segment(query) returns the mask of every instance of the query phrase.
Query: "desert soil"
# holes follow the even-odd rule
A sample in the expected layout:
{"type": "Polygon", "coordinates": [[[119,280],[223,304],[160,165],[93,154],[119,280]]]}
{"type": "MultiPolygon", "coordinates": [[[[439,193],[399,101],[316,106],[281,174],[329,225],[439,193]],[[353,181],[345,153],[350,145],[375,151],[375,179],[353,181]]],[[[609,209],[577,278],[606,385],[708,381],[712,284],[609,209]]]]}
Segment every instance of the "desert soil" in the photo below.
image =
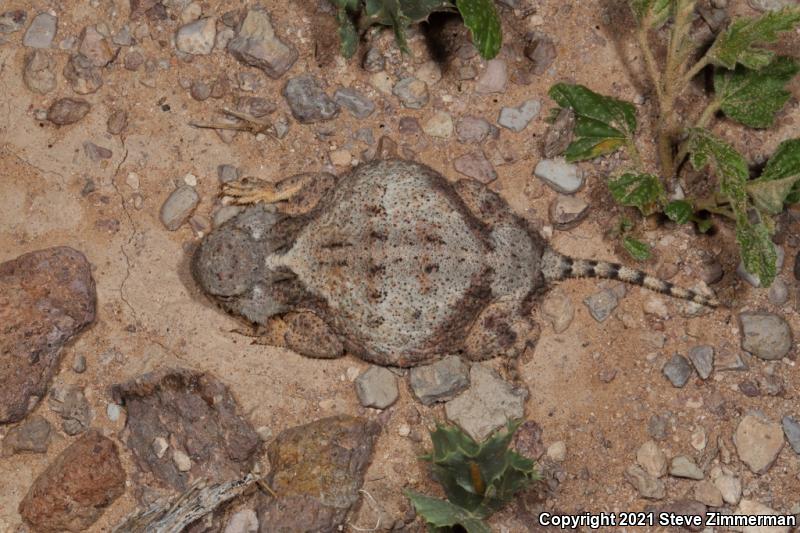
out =
{"type": "MultiPolygon", "coordinates": [[[[113,423],[106,415],[111,385],[163,366],[178,365],[209,371],[228,383],[254,427],[281,430],[337,412],[376,417],[380,413],[360,406],[352,379],[369,365],[349,355],[335,360],[311,360],[281,348],[253,342],[247,325],[221,312],[198,291],[187,269],[189,253],[211,226],[211,215],[220,204],[217,165],[232,164],[244,174],[271,181],[302,171],[346,172],[385,135],[397,143],[401,155],[428,164],[455,181],[454,158],[477,148],[456,140],[400,131],[399,121],[408,116],[423,124],[436,112],[481,116],[496,125],[500,108],[539,98],[543,111],[519,134],[503,128],[484,148],[499,177],[490,184],[519,214],[543,229],[555,248],[571,255],[634,263],[608,234],[622,213],[613,205],[604,183],[609,172],[623,164],[619,156],[580,165],[588,181],[577,195],[592,204],[588,219],[569,231],[552,231],[547,208],[557,194],[533,176],[551,102],[546,91],[557,80],[580,82],[599,92],[636,102],[644,138],[651,131],[650,99],[628,17],[612,1],[521,0],[516,10],[500,5],[507,44],[500,56],[507,63],[510,79],[502,93],[478,94],[475,80],[459,80],[454,68],[443,67],[442,79],[430,85],[430,102],[421,109],[405,109],[394,95],[382,93],[359,60],[369,45],[378,47],[387,58],[385,73],[393,83],[432,59],[421,32],[412,35],[410,55],[399,54],[388,31],[372,35],[350,62],[332,52],[331,17],[315,0],[265,2],[280,36],[298,49],[299,57],[289,72],[275,81],[220,51],[188,58],[176,55],[173,36],[179,24],[180,2],[172,2],[167,20],[129,22],[127,0],[79,2],[5,0],[1,10],[22,9],[31,17],[49,9],[59,17],[54,45],[59,87],[45,95],[34,94],[23,84],[24,30],[4,36],[0,55],[0,262],[48,246],[67,245],[83,252],[91,262],[98,295],[97,322],[67,347],[55,382],[83,385],[94,412],[92,425],[117,438],[124,427],[124,415],[113,423]],[[93,107],[77,124],[57,127],[40,116],[57,97],[74,96],[61,73],[70,51],[57,49],[65,38],[78,37],[85,26],[104,22],[114,34],[127,23],[136,42],[102,70],[103,88],[85,97],[93,107]],[[293,120],[281,91],[288,78],[307,72],[323,80],[330,95],[339,86],[358,88],[374,102],[377,110],[367,119],[355,119],[344,109],[335,120],[306,126],[293,120]],[[278,106],[270,118],[289,117],[290,128],[283,139],[240,133],[227,144],[213,131],[193,128],[189,122],[214,120],[235,95],[262,96],[278,106]],[[512,49],[531,30],[548,34],[557,46],[555,62],[526,85],[513,81],[522,60],[512,49]],[[188,173],[194,175],[201,200],[191,223],[169,232],[158,218],[161,205],[188,173]],[[195,79],[210,82],[227,75],[233,87],[224,99],[195,100],[184,86],[195,79]],[[106,120],[116,110],[128,111],[129,125],[120,136],[107,133],[106,120]],[[87,140],[112,151],[111,158],[92,161],[83,148],[87,140]],[[247,93],[234,83],[241,71],[257,74],[257,88],[247,93]],[[135,49],[147,61],[138,71],[124,69],[123,58],[135,49]],[[334,166],[330,153],[345,150],[351,155],[349,164],[334,166]],[[86,356],[88,371],[78,374],[71,369],[74,358],[86,356]],[[354,131],[370,128],[373,144],[354,139],[354,131]]],[[[784,415],[800,416],[800,378],[793,348],[783,360],[764,362],[741,351],[738,312],[759,309],[779,314],[800,332],[799,297],[792,271],[799,243],[797,219],[790,214],[782,219],[785,262],[780,276],[790,290],[786,304],[770,304],[766,289],[753,288],[735,274],[737,255],[732,229],[722,224],[713,236],[702,236],[687,227],[639,226],[639,235],[654,247],[655,258],[642,266],[687,287],[699,280],[706,255],[718,256],[726,275],[712,288],[735,303],[698,317],[685,317],[680,303],[663,298],[668,318],[644,313],[652,293],[630,287],[610,318],[600,324],[582,301],[600,290],[595,280],[574,280],[559,284],[576,309],[570,328],[559,334],[536,312],[542,336],[520,361],[521,380],[530,392],[525,417],[542,425],[545,445],[563,440],[567,449],[555,488],[542,507],[567,512],[640,510],[649,505],[624,478],[640,446],[652,437],[647,426],[655,414],[668,419],[659,445],[669,457],[685,453],[701,464],[718,442],[723,449],[708,464],[724,463],[741,478],[745,496],[781,512],[800,512],[800,458],[787,444],[766,474],[754,474],[738,459],[732,435],[741,416],[756,409],[778,424],[784,415]],[[683,388],[675,388],[660,372],[671,356],[705,344],[744,357],[746,371],[715,371],[707,381],[694,376],[683,388]],[[776,374],[786,389],[780,396],[742,394],[739,383],[776,374]],[[664,333],[664,347],[655,349],[640,333],[650,331],[664,333]],[[701,428],[708,439],[705,448],[692,447],[692,437],[701,428]]],[[[363,504],[348,522],[360,528],[372,528],[379,512],[383,524],[392,524],[409,509],[402,488],[437,491],[417,457],[429,447],[425,429],[445,416],[441,406],[424,407],[414,399],[404,378],[399,401],[380,416],[385,425],[363,488],[376,501],[363,504]]],[[[0,531],[14,531],[23,522],[16,509],[35,478],[74,438],[58,432],[46,455],[17,455],[0,459],[0,531]]],[[[794,96],[771,131],[753,132],[719,122],[716,130],[754,161],[763,161],[781,140],[798,136],[800,83],[789,86],[794,96]]],[[[107,531],[137,505],[129,489],[90,530],[107,531]]],[[[491,520],[497,531],[533,531],[534,525],[512,507],[491,520]]],[[[691,496],[696,481],[666,477],[667,497],[656,505],[691,496]]],[[[202,13],[218,17],[245,2],[201,1],[202,13]]],[[[800,35],[792,34],[780,46],[800,56],[800,35]]],[[[731,12],[754,15],[744,1],[730,1],[731,12]]],[[[61,427],[44,401],[35,411],[61,427]]],[[[123,467],[130,472],[136,467],[122,444],[123,467]]],[[[486,63],[474,58],[479,78],[486,63]]],[[[655,157],[643,144],[645,158],[655,157]]]]}

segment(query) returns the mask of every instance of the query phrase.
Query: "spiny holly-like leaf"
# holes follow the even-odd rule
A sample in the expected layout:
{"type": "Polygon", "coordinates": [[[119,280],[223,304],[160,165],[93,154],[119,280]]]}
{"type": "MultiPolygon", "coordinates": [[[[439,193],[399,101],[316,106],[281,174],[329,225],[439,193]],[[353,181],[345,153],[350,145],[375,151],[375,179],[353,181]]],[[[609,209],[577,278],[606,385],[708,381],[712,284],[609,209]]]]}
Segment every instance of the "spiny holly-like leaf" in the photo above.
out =
{"type": "MultiPolygon", "coordinates": [[[[759,179],[760,180],[780,180],[800,175],[800,138],[783,141],[778,147],[768,162],[759,179]]],[[[792,204],[800,202],[800,184],[795,184],[791,192],[785,199],[785,203],[792,204]]]]}
{"type": "Polygon", "coordinates": [[[646,24],[650,27],[657,28],[662,26],[669,18],[672,13],[674,5],[674,0],[629,0],[629,5],[640,25],[646,24]]]}
{"type": "Polygon", "coordinates": [[[571,162],[590,159],[611,153],[629,142],[637,126],[635,108],[631,103],[598,94],[583,86],[560,83],[550,89],[549,94],[561,107],[572,109],[575,113],[575,140],[568,146],[564,157],[571,162]]]}
{"type": "Polygon", "coordinates": [[[664,212],[671,220],[680,224],[684,224],[690,220],[694,211],[692,206],[688,201],[682,200],[675,200],[668,203],[664,208],[664,212]]]}
{"type": "Polygon", "coordinates": [[[613,196],[621,205],[638,208],[645,216],[653,213],[656,209],[659,201],[664,193],[663,185],[657,176],[649,174],[625,173],[620,176],[608,182],[608,186],[613,196]]]}
{"type": "Polygon", "coordinates": [[[732,146],[718,138],[706,130],[697,128],[690,130],[688,147],[690,155],[690,160],[694,168],[699,171],[709,165],[713,168],[717,175],[719,182],[720,191],[730,199],[735,209],[746,210],[746,202],[745,184],[749,176],[748,166],[744,158],[732,146]]]}
{"type": "Polygon", "coordinates": [[[405,494],[413,504],[417,513],[423,517],[427,523],[437,528],[461,526],[469,533],[491,533],[491,529],[478,517],[466,510],[445,500],[430,497],[407,489],[405,494]]]}
{"type": "Polygon", "coordinates": [[[747,271],[757,276],[762,286],[769,287],[776,276],[777,251],[771,240],[769,229],[762,221],[756,224],[750,224],[746,214],[737,216],[736,235],[744,265],[747,271]]]}
{"type": "Polygon", "coordinates": [[[720,33],[707,53],[707,57],[713,64],[731,69],[735,68],[737,63],[752,69],[761,69],[770,63],[775,53],[758,46],[776,41],[780,33],[792,30],[800,21],[800,8],[786,8],[777,12],[770,11],[757,18],[751,19],[737,19],[724,31],[720,33]]]}
{"type": "Polygon", "coordinates": [[[473,42],[484,60],[494,58],[500,50],[502,43],[502,34],[500,21],[493,0],[456,0],[456,4],[465,24],[471,32],[473,42]]]}
{"type": "Polygon", "coordinates": [[[791,94],[784,86],[800,71],[800,66],[793,58],[779,57],[760,70],[752,70],[740,65],[734,70],[716,69],[714,80],[715,90],[721,102],[721,110],[729,117],[747,126],[755,128],[766,128],[772,126],[775,115],[790,98],[791,94]]]}
{"type": "Polygon", "coordinates": [[[337,13],[338,30],[341,46],[341,52],[344,57],[349,59],[355,54],[358,43],[358,34],[355,26],[346,9],[340,7],[337,13]]]}
{"type": "Polygon", "coordinates": [[[626,236],[624,237],[622,242],[623,246],[630,254],[634,258],[640,261],[644,261],[650,258],[651,254],[651,250],[648,244],[626,236]]]}

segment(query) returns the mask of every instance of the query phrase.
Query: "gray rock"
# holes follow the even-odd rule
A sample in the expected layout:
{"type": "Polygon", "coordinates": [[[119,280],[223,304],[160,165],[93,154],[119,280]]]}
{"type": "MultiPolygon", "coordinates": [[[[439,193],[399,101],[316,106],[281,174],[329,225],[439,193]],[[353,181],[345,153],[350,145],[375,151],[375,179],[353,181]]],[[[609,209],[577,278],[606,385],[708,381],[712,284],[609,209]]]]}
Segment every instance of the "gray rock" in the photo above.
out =
{"type": "Polygon", "coordinates": [[[130,71],[137,71],[144,63],[144,56],[140,52],[136,51],[131,51],[124,56],[123,63],[125,68],[130,71]]]}
{"type": "Polygon", "coordinates": [[[59,125],[67,125],[75,123],[82,119],[89,111],[91,106],[88,102],[82,99],[62,98],[55,101],[48,110],[47,115],[47,119],[53,123],[59,125]]]}
{"type": "Polygon", "coordinates": [[[245,509],[236,512],[231,516],[226,525],[223,533],[258,533],[259,523],[258,518],[254,510],[250,509],[245,509]]]}
{"type": "Polygon", "coordinates": [[[74,359],[72,367],[73,372],[78,373],[76,374],[81,374],[85,372],[87,367],[86,360],[85,356],[81,355],[77,355],[74,359]]]}
{"type": "Polygon", "coordinates": [[[739,383],[738,387],[741,392],[746,396],[751,397],[756,397],[760,396],[760,391],[758,387],[754,382],[749,380],[744,381],[739,383]]]}
{"type": "Polygon", "coordinates": [[[561,158],[555,159],[544,159],[539,161],[534,170],[534,175],[545,182],[549,186],[553,189],[564,194],[571,194],[576,192],[583,186],[584,180],[583,175],[579,168],[573,164],[567,163],[561,158]]]}
{"type": "Polygon", "coordinates": [[[86,57],[91,61],[93,65],[100,68],[105,66],[113,59],[114,55],[110,46],[104,36],[97,30],[96,26],[92,25],[84,28],[81,34],[78,52],[86,57]]]}
{"type": "Polygon", "coordinates": [[[482,143],[489,135],[492,129],[491,124],[483,118],[472,116],[467,116],[458,119],[455,125],[455,129],[458,140],[463,143],[482,143]]]}
{"type": "Polygon", "coordinates": [[[13,33],[19,31],[24,25],[27,20],[27,12],[23,10],[12,10],[4,12],[0,17],[0,33],[13,33]]]}
{"type": "Polygon", "coordinates": [[[338,104],[325,93],[319,80],[311,75],[302,75],[291,79],[285,85],[283,93],[295,119],[302,123],[307,124],[330,120],[338,115],[340,109],[338,104]]]}
{"type": "Polygon", "coordinates": [[[190,94],[192,98],[198,101],[204,101],[210,97],[211,93],[211,86],[204,81],[200,80],[195,80],[192,84],[190,90],[190,94]]]}
{"type": "Polygon", "coordinates": [[[769,470],[777,458],[784,444],[784,433],[781,425],[757,417],[753,415],[747,415],[741,419],[733,436],[733,441],[740,459],[756,474],[762,474],[769,470]]]}
{"type": "Polygon", "coordinates": [[[647,429],[648,433],[654,440],[659,441],[666,439],[669,432],[669,418],[667,415],[657,414],[659,415],[654,415],[649,419],[647,429]]]}
{"type": "Polygon", "coordinates": [[[542,316],[552,324],[555,333],[561,333],[567,330],[574,317],[574,307],[570,298],[561,288],[555,288],[548,293],[541,307],[542,316]]]}
{"type": "Polygon", "coordinates": [[[586,298],[584,302],[588,308],[591,315],[595,320],[602,323],[607,319],[618,305],[619,300],[616,294],[611,289],[607,289],[596,293],[586,298]]]}
{"type": "Polygon", "coordinates": [[[680,455],[675,457],[671,460],[669,472],[671,476],[676,477],[698,480],[702,480],[704,477],[704,473],[695,463],[692,459],[684,455],[680,455]]]}
{"type": "Polygon", "coordinates": [[[23,45],[32,48],[49,48],[54,40],[57,29],[57,17],[48,13],[40,13],[33,19],[31,24],[28,28],[23,38],[23,45]]]}
{"type": "Polygon", "coordinates": [[[468,433],[475,441],[482,441],[494,431],[513,419],[522,418],[524,414],[524,405],[527,395],[527,391],[520,389],[516,389],[501,379],[494,371],[479,364],[473,364],[470,373],[470,388],[459,396],[445,404],[445,412],[448,419],[456,423],[468,433]]]}
{"type": "Polygon", "coordinates": [[[693,493],[695,499],[706,506],[713,507],[721,507],[724,503],[724,501],[720,490],[710,481],[703,480],[695,485],[693,493]]]}
{"type": "Polygon", "coordinates": [[[722,265],[718,259],[714,257],[703,262],[699,276],[702,281],[709,285],[719,282],[722,278],[724,274],[724,270],[722,265]]]}
{"type": "Polygon", "coordinates": [[[782,358],[790,351],[792,344],[792,335],[789,326],[783,318],[775,314],[763,312],[747,312],[739,314],[739,318],[743,349],[759,358],[766,360],[777,360],[782,358]]]}
{"type": "Polygon", "coordinates": [[[229,205],[225,206],[222,206],[215,210],[212,216],[212,222],[214,228],[219,227],[227,221],[240,213],[243,209],[243,207],[234,205],[229,205]]]}
{"type": "Polygon", "coordinates": [[[469,369],[459,356],[448,356],[430,365],[415,367],[410,370],[409,378],[412,391],[419,401],[425,405],[449,400],[462,391],[469,385],[469,369]]]}
{"type": "Polygon", "coordinates": [[[48,53],[40,49],[35,49],[27,53],[24,61],[23,80],[28,89],[39,94],[46,94],[57,87],[57,81],[55,71],[55,61],[48,53]]]}
{"type": "Polygon", "coordinates": [[[236,98],[236,110],[256,118],[261,118],[275,111],[277,107],[274,103],[264,98],[255,96],[242,96],[236,98]]]}
{"type": "Polygon", "coordinates": [[[485,184],[494,181],[498,176],[490,161],[486,157],[482,151],[478,151],[465,154],[455,159],[453,163],[456,171],[464,175],[479,181],[485,184]]]}
{"type": "Polygon", "coordinates": [[[503,107],[499,113],[498,122],[499,125],[517,133],[523,131],[527,126],[539,113],[541,109],[541,102],[536,99],[530,99],[515,107],[503,107]]]}
{"type": "Polygon", "coordinates": [[[128,112],[118,109],[112,112],[107,121],[107,131],[113,135],[117,135],[126,130],[128,123],[128,112]]]}
{"type": "Polygon", "coordinates": [[[100,69],[94,65],[90,59],[81,54],[76,54],[71,56],[64,67],[63,74],[73,91],[82,95],[91,94],[97,91],[103,85],[103,81],[100,69]]]}
{"type": "Polygon", "coordinates": [[[203,18],[182,26],[178,29],[175,40],[177,49],[184,53],[194,55],[208,55],[213,51],[216,35],[216,22],[214,18],[203,18]]]}
{"type": "Polygon", "coordinates": [[[377,366],[372,366],[359,376],[355,381],[356,391],[361,404],[366,407],[373,407],[379,409],[385,409],[394,403],[398,397],[398,389],[395,375],[386,368],[377,366]]]}
{"type": "Polygon", "coordinates": [[[235,181],[239,178],[239,173],[238,169],[234,166],[229,164],[222,164],[217,166],[217,172],[218,178],[220,183],[223,184],[235,181]]]}
{"type": "Polygon", "coordinates": [[[574,110],[567,108],[562,108],[559,112],[555,120],[548,128],[545,134],[543,146],[543,154],[545,158],[554,158],[564,153],[573,139],[574,133],[575,117],[574,110]]]}
{"type": "Polygon", "coordinates": [[[738,350],[726,344],[715,356],[714,367],[715,371],[740,371],[747,370],[748,366],[744,361],[738,350]]]}
{"type": "Polygon", "coordinates": [[[761,11],[779,11],[785,8],[797,6],[797,0],[748,0],[748,4],[754,9],[761,11]]]}
{"type": "Polygon", "coordinates": [[[104,147],[99,146],[89,141],[85,141],[83,144],[84,152],[89,159],[94,162],[106,159],[110,159],[113,155],[112,151],[104,147]]]}
{"type": "MultiPolygon", "coordinates": [[[[759,277],[757,274],[753,274],[747,271],[743,262],[740,262],[737,268],[736,272],[738,276],[746,281],[752,286],[757,288],[761,286],[761,282],[759,277]]],[[[782,247],[775,245],[776,255],[777,255],[776,262],[776,270],[779,274],[781,270],[785,259],[785,253],[782,247]]]]}
{"type": "Polygon", "coordinates": [[[200,199],[198,194],[194,188],[188,185],[184,185],[179,187],[171,193],[162,206],[160,212],[160,220],[169,231],[175,231],[188,220],[191,215],[198,204],[200,199]]]}
{"type": "Polygon", "coordinates": [[[583,200],[574,196],[563,195],[559,194],[550,204],[549,209],[550,220],[555,228],[563,231],[571,229],[579,225],[586,217],[589,211],[589,204],[583,200]]]}
{"type": "Polygon", "coordinates": [[[476,82],[475,93],[482,94],[501,93],[505,91],[508,78],[508,71],[506,62],[498,58],[488,60],[486,68],[476,82]]]}
{"type": "Polygon", "coordinates": [[[800,422],[790,416],[784,416],[782,419],[783,430],[787,440],[796,454],[800,454],[800,422]]]}
{"type": "Polygon", "coordinates": [[[674,354],[670,360],[665,364],[662,370],[663,374],[667,377],[674,387],[681,388],[686,385],[692,373],[692,368],[686,358],[679,354],[674,354]]]}
{"type": "Polygon", "coordinates": [[[552,38],[545,34],[538,32],[534,32],[529,37],[529,41],[524,50],[524,55],[533,63],[532,68],[533,73],[539,75],[544,74],[553,62],[557,56],[556,48],[552,38]]]}
{"type": "Polygon", "coordinates": [[[397,82],[392,88],[392,92],[401,102],[404,107],[412,109],[419,109],[425,106],[429,100],[429,93],[427,83],[412,77],[406,77],[397,82]]]}
{"type": "Polygon", "coordinates": [[[648,499],[659,500],[664,498],[666,494],[665,486],[662,481],[650,475],[641,468],[635,465],[630,465],[625,473],[627,481],[638,491],[641,497],[648,499]]]}
{"type": "Polygon", "coordinates": [[[366,52],[362,65],[365,70],[370,73],[375,73],[384,70],[385,64],[385,59],[378,47],[372,46],[366,52]]]}
{"type": "Polygon", "coordinates": [[[768,293],[769,300],[773,305],[780,306],[784,304],[788,301],[789,291],[785,282],[781,278],[776,278],[770,287],[768,293]]]}
{"type": "Polygon", "coordinates": [[[637,463],[651,476],[658,478],[667,473],[667,461],[664,453],[655,441],[650,440],[641,445],[637,452],[637,463]]]}
{"type": "Polygon", "coordinates": [[[688,353],[688,358],[692,363],[700,377],[704,380],[708,379],[714,367],[714,347],[706,345],[692,347],[688,353]]]}
{"type": "Polygon", "coordinates": [[[91,421],[91,409],[82,389],[80,387],[72,385],[64,385],[62,386],[56,386],[51,390],[48,403],[52,411],[56,412],[62,420],[62,427],[65,433],[69,435],[76,435],[89,429],[91,421]]]}
{"type": "Polygon", "coordinates": [[[334,100],[341,106],[347,109],[354,117],[362,119],[371,115],[375,109],[375,104],[368,98],[360,92],[351,88],[340,87],[334,94],[334,100]]]}
{"type": "Polygon", "coordinates": [[[724,502],[730,505],[736,505],[740,499],[742,491],[741,481],[735,474],[726,468],[714,467],[711,471],[710,476],[714,484],[720,491],[724,502]]]}
{"type": "Polygon", "coordinates": [[[292,45],[284,42],[277,37],[270,21],[269,15],[263,9],[255,8],[249,10],[239,26],[237,34],[228,44],[228,52],[242,63],[261,69],[271,78],[277,79],[290,69],[298,57],[298,52],[292,45]]]}
{"type": "Polygon", "coordinates": [[[35,415],[26,420],[18,426],[11,429],[2,441],[2,456],[9,456],[21,452],[46,453],[49,446],[51,427],[49,422],[41,416],[35,415]]]}
{"type": "Polygon", "coordinates": [[[130,33],[130,28],[126,23],[112,38],[112,43],[118,46],[132,46],[133,42],[133,39],[130,33]]]}

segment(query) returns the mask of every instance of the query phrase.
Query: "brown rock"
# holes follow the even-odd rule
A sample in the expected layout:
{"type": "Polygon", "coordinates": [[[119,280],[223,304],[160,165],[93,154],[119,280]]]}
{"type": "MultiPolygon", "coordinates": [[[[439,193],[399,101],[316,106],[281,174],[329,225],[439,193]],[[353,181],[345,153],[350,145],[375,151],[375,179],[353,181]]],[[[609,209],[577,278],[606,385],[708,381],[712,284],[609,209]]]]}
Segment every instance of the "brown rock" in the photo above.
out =
{"type": "Polygon", "coordinates": [[[21,452],[44,453],[47,451],[49,444],[51,429],[49,422],[41,416],[33,416],[18,426],[10,430],[2,442],[2,456],[9,456],[21,452]]]}
{"type": "Polygon", "coordinates": [[[48,110],[47,115],[47,119],[53,123],[59,125],[67,125],[75,123],[82,119],[89,111],[91,106],[88,102],[82,99],[62,98],[53,103],[48,110]]]}
{"type": "Polygon", "coordinates": [[[113,135],[118,135],[127,129],[128,123],[128,113],[123,110],[115,110],[109,117],[107,123],[107,131],[113,135]]]}
{"type": "Polygon", "coordinates": [[[101,35],[95,26],[88,26],[83,29],[80,39],[79,53],[89,58],[94,66],[99,67],[103,67],[109,63],[113,58],[114,54],[108,42],[102,34],[101,35]]]}
{"type": "Polygon", "coordinates": [[[61,453],[55,460],[34,482],[19,507],[19,514],[39,533],[54,533],[66,530],[76,532],[85,531],[101,516],[104,510],[124,492],[126,476],[120,461],[116,443],[95,431],[86,434],[61,453]]]}
{"type": "Polygon", "coordinates": [[[73,91],[82,95],[95,93],[103,85],[103,81],[100,69],[95,66],[90,59],[82,54],[76,54],[70,57],[63,70],[63,74],[73,91]]]}
{"type": "Polygon", "coordinates": [[[114,386],[112,390],[116,403],[124,405],[127,410],[128,444],[140,469],[151,474],[164,487],[185,491],[193,481],[203,478],[215,483],[242,477],[251,470],[260,447],[260,439],[248,421],[240,416],[237,403],[225,385],[211,375],[187,369],[166,369],[143,375],[132,381],[114,386]],[[168,443],[168,448],[154,446],[155,442],[168,443]]]}
{"type": "Polygon", "coordinates": [[[26,254],[0,265],[0,370],[0,424],[16,422],[25,417],[44,395],[61,359],[61,347],[95,319],[96,294],[89,263],[81,253],[68,247],[56,247],[26,254]]]}
{"type": "Polygon", "coordinates": [[[365,472],[371,460],[374,443],[381,429],[377,423],[345,415],[339,415],[285,430],[270,444],[268,452],[271,468],[267,481],[278,497],[265,500],[258,510],[261,533],[287,533],[297,531],[336,531],[338,526],[343,523],[350,508],[359,498],[358,491],[363,483],[365,472]]]}

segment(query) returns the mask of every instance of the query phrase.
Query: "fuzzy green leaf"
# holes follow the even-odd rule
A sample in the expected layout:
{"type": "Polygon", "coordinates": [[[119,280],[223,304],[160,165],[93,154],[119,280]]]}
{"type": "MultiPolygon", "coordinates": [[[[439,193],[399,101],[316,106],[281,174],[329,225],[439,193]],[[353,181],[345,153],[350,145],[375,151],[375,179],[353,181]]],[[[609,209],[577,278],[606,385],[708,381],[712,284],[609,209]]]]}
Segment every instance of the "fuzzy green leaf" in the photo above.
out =
{"type": "Polygon", "coordinates": [[[651,247],[647,244],[627,236],[624,237],[622,242],[623,246],[635,260],[644,261],[651,257],[651,247]]]}
{"type": "Polygon", "coordinates": [[[378,24],[392,27],[398,47],[405,53],[410,53],[407,43],[406,30],[412,21],[402,11],[400,0],[365,0],[364,7],[364,21],[360,22],[364,27],[374,24],[378,24]]]}
{"type": "Polygon", "coordinates": [[[352,20],[344,8],[340,8],[337,13],[337,21],[339,25],[338,30],[341,45],[341,52],[344,57],[349,59],[355,54],[358,43],[358,34],[355,26],[352,20]]]}
{"type": "Polygon", "coordinates": [[[748,166],[743,156],[736,151],[732,146],[718,138],[706,130],[696,128],[689,131],[689,146],[690,160],[694,168],[699,171],[709,165],[714,169],[718,177],[720,191],[730,199],[735,209],[746,210],[746,198],[745,185],[749,175],[748,166]]]}
{"type": "MultiPolygon", "coordinates": [[[[780,180],[800,175],[800,138],[783,141],[778,147],[768,162],[759,179],[760,180],[780,180]]],[[[785,199],[785,203],[792,204],[800,202],[800,183],[796,183],[791,192],[785,199]]]]}
{"type": "Polygon", "coordinates": [[[352,12],[356,12],[359,8],[359,0],[332,0],[333,5],[339,9],[343,9],[352,12]]]}
{"type": "Polygon", "coordinates": [[[469,533],[491,533],[491,529],[477,516],[464,509],[445,500],[430,497],[407,489],[405,494],[413,504],[417,513],[423,517],[428,524],[438,528],[453,527],[458,525],[462,527],[469,533]]]}
{"type": "Polygon", "coordinates": [[[674,0],[629,0],[629,5],[635,16],[639,24],[646,24],[650,27],[655,28],[659,28],[668,20],[672,13],[674,5],[674,0]]]}
{"type": "Polygon", "coordinates": [[[714,80],[715,90],[721,102],[721,110],[729,117],[747,126],[755,128],[766,128],[773,125],[775,115],[790,98],[791,93],[785,89],[785,85],[800,71],[800,65],[791,57],[778,57],[771,63],[760,70],[752,70],[739,65],[735,70],[716,69],[714,80]]]}
{"type": "Polygon", "coordinates": [[[571,108],[575,113],[575,139],[568,147],[565,153],[566,160],[571,162],[590,159],[611,153],[629,142],[637,127],[635,107],[631,103],[598,94],[583,86],[560,83],[550,88],[549,95],[563,108],[571,108]]]}
{"type": "Polygon", "coordinates": [[[752,69],[760,69],[769,64],[772,60],[774,53],[758,46],[776,41],[780,33],[792,30],[800,21],[800,8],[786,8],[780,11],[770,11],[757,18],[749,19],[737,19],[724,31],[720,33],[706,55],[713,64],[731,69],[740,64],[752,69]]]}
{"type": "Polygon", "coordinates": [[[674,200],[667,204],[664,209],[664,213],[673,221],[679,224],[683,224],[689,221],[693,214],[693,207],[688,201],[682,200],[674,200]]]}
{"type": "Polygon", "coordinates": [[[777,271],[776,265],[777,261],[777,254],[775,246],[771,241],[769,229],[763,222],[756,224],[751,224],[748,220],[746,215],[740,215],[737,220],[736,235],[744,265],[747,271],[757,276],[763,286],[768,287],[776,277],[777,271]]]}
{"type": "Polygon", "coordinates": [[[782,212],[787,198],[790,194],[797,183],[800,179],[800,175],[796,175],[785,178],[772,180],[765,180],[761,178],[748,182],[746,186],[746,190],[756,207],[763,212],[774,215],[782,212]]]}
{"type": "Polygon", "coordinates": [[[473,42],[484,60],[494,58],[500,50],[502,43],[502,34],[500,21],[493,0],[456,0],[456,4],[465,24],[471,32],[473,42]]]}
{"type": "Polygon", "coordinates": [[[660,199],[664,193],[664,190],[661,182],[657,176],[649,174],[625,173],[618,177],[609,181],[608,184],[609,189],[616,201],[625,206],[638,208],[641,212],[645,216],[654,212],[660,199]]]}

